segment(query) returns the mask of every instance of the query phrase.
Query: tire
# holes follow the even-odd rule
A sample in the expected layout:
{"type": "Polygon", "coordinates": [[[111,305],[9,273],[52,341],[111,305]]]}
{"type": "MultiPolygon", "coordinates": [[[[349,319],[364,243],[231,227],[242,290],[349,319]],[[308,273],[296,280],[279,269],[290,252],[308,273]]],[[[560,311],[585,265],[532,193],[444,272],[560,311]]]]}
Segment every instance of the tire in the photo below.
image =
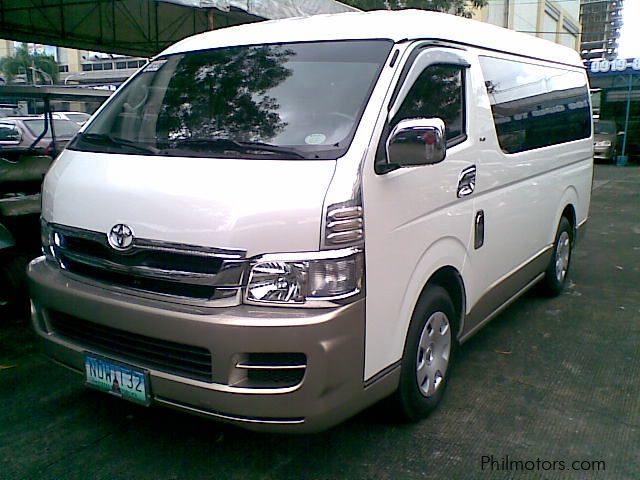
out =
{"type": "Polygon", "coordinates": [[[410,324],[403,354],[399,387],[392,399],[396,410],[403,421],[417,421],[424,418],[435,409],[441,400],[447,385],[456,345],[455,333],[457,324],[453,304],[446,290],[436,285],[427,287],[416,306],[410,324]]]}
{"type": "Polygon", "coordinates": [[[14,254],[14,255],[3,257],[0,261],[0,284],[2,287],[0,290],[0,309],[13,314],[21,314],[27,312],[28,308],[28,292],[26,274],[26,268],[32,257],[22,254],[14,254]]]}
{"type": "Polygon", "coordinates": [[[566,285],[570,266],[573,243],[573,229],[571,224],[567,218],[563,216],[560,221],[556,235],[550,261],[541,284],[543,292],[550,296],[556,296],[563,292],[566,285]]]}

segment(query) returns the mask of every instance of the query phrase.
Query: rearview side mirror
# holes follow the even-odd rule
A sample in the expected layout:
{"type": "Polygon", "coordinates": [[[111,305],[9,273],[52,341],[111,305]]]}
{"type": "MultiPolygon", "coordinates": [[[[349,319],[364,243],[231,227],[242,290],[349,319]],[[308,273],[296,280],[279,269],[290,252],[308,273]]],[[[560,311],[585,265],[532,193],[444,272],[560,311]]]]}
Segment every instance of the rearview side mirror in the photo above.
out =
{"type": "Polygon", "coordinates": [[[389,136],[386,144],[387,158],[390,164],[405,167],[418,166],[436,164],[444,160],[446,155],[446,145],[445,126],[443,120],[439,118],[416,118],[402,120],[394,127],[389,136]]]}

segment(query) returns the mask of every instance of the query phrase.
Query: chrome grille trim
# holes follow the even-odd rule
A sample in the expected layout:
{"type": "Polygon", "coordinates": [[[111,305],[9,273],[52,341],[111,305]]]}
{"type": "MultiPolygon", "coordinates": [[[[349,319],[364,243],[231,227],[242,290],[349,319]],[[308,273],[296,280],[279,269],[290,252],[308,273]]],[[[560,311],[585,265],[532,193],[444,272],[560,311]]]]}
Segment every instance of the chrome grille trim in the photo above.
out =
{"type": "MultiPolygon", "coordinates": [[[[136,276],[160,279],[174,281],[186,281],[189,283],[201,285],[214,285],[217,275],[213,274],[203,274],[174,270],[159,269],[141,266],[124,266],[115,262],[100,259],[78,254],[63,250],[62,253],[68,259],[88,265],[93,267],[136,276]]],[[[224,285],[228,287],[233,285],[224,285]]]]}
{"type": "Polygon", "coordinates": [[[246,258],[246,251],[239,249],[220,248],[212,247],[203,247],[176,243],[145,239],[134,239],[134,246],[143,249],[151,249],[159,251],[165,251],[169,252],[176,251],[186,254],[197,256],[240,260],[246,258]]]}
{"type": "Polygon", "coordinates": [[[288,388],[300,386],[305,376],[307,367],[307,358],[304,353],[286,352],[255,352],[242,354],[235,364],[236,372],[233,376],[235,384],[247,388],[259,389],[288,388]]]}
{"type": "Polygon", "coordinates": [[[290,370],[305,369],[307,364],[283,365],[264,365],[256,364],[245,362],[239,362],[236,364],[236,368],[243,369],[268,370],[290,370]]]}
{"type": "Polygon", "coordinates": [[[114,250],[109,244],[106,233],[92,231],[55,224],[48,224],[54,240],[52,247],[54,257],[62,269],[76,276],[117,288],[177,299],[183,302],[200,305],[219,302],[221,295],[226,291],[226,305],[233,290],[241,289],[246,265],[246,250],[195,246],[138,238],[134,238],[132,246],[125,251],[114,250]]]}
{"type": "MultiPolygon", "coordinates": [[[[226,259],[233,259],[240,260],[246,258],[246,250],[229,248],[207,247],[154,240],[135,237],[133,241],[133,245],[131,249],[127,249],[127,253],[133,252],[136,248],[187,254],[197,256],[214,257],[226,259]]],[[[62,233],[100,242],[103,246],[111,248],[108,243],[106,233],[79,228],[50,223],[49,228],[62,233]]]]}

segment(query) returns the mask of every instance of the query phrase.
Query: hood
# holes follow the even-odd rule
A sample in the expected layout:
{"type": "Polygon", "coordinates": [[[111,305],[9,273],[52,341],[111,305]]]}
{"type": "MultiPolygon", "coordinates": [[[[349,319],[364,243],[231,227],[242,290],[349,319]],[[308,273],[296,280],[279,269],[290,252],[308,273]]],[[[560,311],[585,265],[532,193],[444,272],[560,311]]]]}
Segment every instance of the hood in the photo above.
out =
{"type": "Polygon", "coordinates": [[[323,201],[335,169],[336,160],[268,160],[165,157],[95,153],[66,150],[56,161],[46,177],[43,188],[43,216],[47,221],[63,225],[107,233],[115,225],[121,223],[128,225],[136,237],[192,245],[247,250],[247,256],[268,253],[318,250],[319,246],[323,201]]]}

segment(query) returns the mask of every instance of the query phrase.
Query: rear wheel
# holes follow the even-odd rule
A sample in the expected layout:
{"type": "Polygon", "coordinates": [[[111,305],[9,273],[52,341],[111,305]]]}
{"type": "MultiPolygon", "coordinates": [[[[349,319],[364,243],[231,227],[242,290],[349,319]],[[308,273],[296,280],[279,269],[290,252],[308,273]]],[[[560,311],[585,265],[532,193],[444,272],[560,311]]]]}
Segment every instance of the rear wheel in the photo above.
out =
{"type": "Polygon", "coordinates": [[[414,421],[424,418],[439,404],[447,385],[456,342],[455,337],[455,311],[451,300],[446,290],[439,286],[429,286],[420,299],[412,316],[402,360],[400,384],[394,398],[398,411],[403,419],[414,421]]]}
{"type": "Polygon", "coordinates": [[[564,289],[566,285],[570,265],[573,241],[573,229],[568,219],[563,216],[560,221],[555,240],[552,255],[543,280],[542,285],[543,290],[548,294],[554,296],[559,295],[564,289]]]}

